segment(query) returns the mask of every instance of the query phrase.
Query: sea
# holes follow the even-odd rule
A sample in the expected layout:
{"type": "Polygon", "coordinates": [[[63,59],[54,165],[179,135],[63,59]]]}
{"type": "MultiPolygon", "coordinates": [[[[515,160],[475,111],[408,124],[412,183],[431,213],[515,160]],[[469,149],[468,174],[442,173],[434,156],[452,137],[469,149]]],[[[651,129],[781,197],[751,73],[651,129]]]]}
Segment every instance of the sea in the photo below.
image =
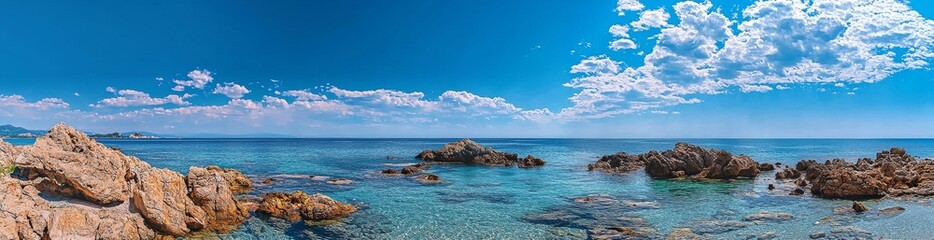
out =
{"type": "MultiPolygon", "coordinates": [[[[240,170],[257,181],[252,196],[275,191],[321,193],[340,201],[358,206],[359,211],[337,222],[288,222],[255,213],[233,232],[219,235],[221,239],[578,239],[599,238],[607,227],[632,227],[648,238],[666,238],[670,232],[687,229],[711,239],[808,239],[813,235],[894,239],[934,239],[934,206],[925,199],[866,199],[862,201],[872,210],[864,214],[834,212],[835,208],[844,209],[853,204],[851,200],[817,198],[810,195],[794,196],[787,194],[794,187],[774,181],[774,172],[763,172],[758,178],[726,181],[651,179],[642,170],[622,175],[587,171],[587,165],[605,155],[621,152],[635,154],[653,150],[671,149],[679,141],[750,156],[757,161],[792,166],[801,159],[827,160],[837,158],[855,161],[859,158],[874,158],[876,152],[902,146],[912,155],[922,158],[934,158],[934,140],[930,139],[472,139],[497,150],[541,157],[548,163],[543,167],[530,169],[452,164],[433,165],[426,172],[440,176],[442,184],[422,184],[410,176],[382,176],[379,171],[420,162],[413,157],[423,150],[439,148],[458,139],[155,139],[143,140],[101,139],[102,144],[116,147],[157,167],[170,169],[185,174],[190,166],[216,165],[240,170]],[[750,214],[763,212],[791,214],[790,218],[761,220],[749,219],[750,214]],[[608,200],[591,206],[574,200],[585,195],[608,200]],[[332,186],[326,179],[351,179],[353,184],[332,186]],[[261,183],[267,177],[278,180],[268,184],[261,183]],[[877,210],[905,208],[894,213],[877,210]],[[769,191],[768,183],[780,187],[769,191]]],[[[6,139],[15,144],[32,144],[32,139],[6,139]]]]}

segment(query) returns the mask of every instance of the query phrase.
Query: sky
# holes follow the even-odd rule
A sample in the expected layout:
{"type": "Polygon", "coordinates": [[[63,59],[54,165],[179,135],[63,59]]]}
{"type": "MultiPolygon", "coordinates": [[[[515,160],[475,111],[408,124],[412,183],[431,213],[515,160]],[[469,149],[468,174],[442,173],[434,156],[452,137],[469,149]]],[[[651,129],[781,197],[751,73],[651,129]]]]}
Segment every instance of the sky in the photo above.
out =
{"type": "Polygon", "coordinates": [[[766,0],[656,1],[634,0],[569,1],[452,1],[408,0],[400,1],[237,1],[83,2],[7,1],[0,4],[0,123],[44,130],[61,121],[88,132],[143,131],[179,136],[264,134],[300,137],[446,137],[669,138],[934,138],[934,76],[930,63],[934,57],[934,2],[887,0],[766,0]]]}

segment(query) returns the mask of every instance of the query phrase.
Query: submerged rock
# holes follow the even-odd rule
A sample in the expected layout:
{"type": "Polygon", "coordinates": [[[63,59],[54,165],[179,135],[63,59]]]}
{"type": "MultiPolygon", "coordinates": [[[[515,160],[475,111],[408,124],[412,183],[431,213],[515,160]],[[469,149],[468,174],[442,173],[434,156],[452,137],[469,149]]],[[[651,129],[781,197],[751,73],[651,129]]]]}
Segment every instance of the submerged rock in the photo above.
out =
{"type": "Polygon", "coordinates": [[[792,219],[795,217],[789,213],[775,212],[762,211],[746,216],[743,220],[750,221],[765,221],[776,222],[787,221],[792,219]]]}
{"type": "Polygon", "coordinates": [[[696,234],[688,228],[675,228],[674,230],[667,235],[667,239],[672,240],[703,240],[707,238],[705,238],[701,236],[696,234]]]}
{"type": "Polygon", "coordinates": [[[545,161],[539,158],[537,158],[531,155],[526,155],[528,156],[518,161],[518,166],[521,168],[527,168],[544,166],[545,165],[545,161]]]}
{"type": "Polygon", "coordinates": [[[257,212],[268,214],[274,217],[280,218],[292,221],[307,220],[317,221],[326,220],[334,220],[348,215],[358,210],[353,205],[345,204],[339,202],[321,194],[308,195],[301,191],[297,191],[290,194],[278,192],[269,193],[265,194],[257,212]]]}
{"type": "Polygon", "coordinates": [[[489,147],[481,145],[469,139],[464,139],[457,142],[450,143],[445,145],[440,149],[436,150],[426,150],[417,155],[416,158],[435,162],[456,162],[489,165],[513,166],[518,160],[518,155],[513,153],[498,152],[489,147]]]}
{"type": "Polygon", "coordinates": [[[700,234],[720,234],[745,228],[753,224],[749,222],[738,221],[722,220],[708,220],[706,221],[698,221],[691,224],[689,228],[694,232],[700,234]]]}
{"type": "Polygon", "coordinates": [[[381,174],[388,175],[396,175],[400,174],[400,172],[394,169],[386,169],[382,171],[381,170],[381,174]]]}
{"type": "Polygon", "coordinates": [[[432,184],[441,183],[441,179],[439,176],[432,174],[427,174],[416,177],[416,180],[424,184],[432,184]]]}
{"type": "Polygon", "coordinates": [[[344,178],[338,178],[340,179],[336,179],[328,180],[327,183],[333,185],[348,185],[356,183],[352,180],[344,178]]]}
{"type": "Polygon", "coordinates": [[[407,175],[421,173],[423,170],[417,167],[413,166],[407,166],[402,169],[401,174],[407,175]]]}
{"type": "Polygon", "coordinates": [[[867,207],[862,203],[858,201],[853,201],[852,208],[854,212],[860,213],[865,212],[869,210],[869,208],[867,207]]]}

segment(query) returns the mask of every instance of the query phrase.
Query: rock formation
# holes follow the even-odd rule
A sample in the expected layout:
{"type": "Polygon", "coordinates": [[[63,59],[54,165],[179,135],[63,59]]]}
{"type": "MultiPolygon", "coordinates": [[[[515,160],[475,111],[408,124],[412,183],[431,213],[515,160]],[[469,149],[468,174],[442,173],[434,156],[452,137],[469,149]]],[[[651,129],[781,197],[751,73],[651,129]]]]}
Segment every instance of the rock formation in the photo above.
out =
{"type": "Polygon", "coordinates": [[[450,143],[445,145],[440,149],[436,150],[426,150],[417,155],[416,158],[435,162],[455,162],[476,164],[510,166],[514,165],[518,160],[518,154],[512,153],[498,152],[489,147],[481,145],[469,139],[464,139],[457,142],[450,143]]]}
{"type": "Polygon", "coordinates": [[[539,158],[537,158],[531,155],[526,155],[528,156],[522,159],[519,159],[518,164],[519,168],[527,168],[544,166],[545,162],[545,161],[539,158]]]}
{"type": "Polygon", "coordinates": [[[652,151],[638,155],[630,155],[623,152],[603,157],[595,163],[588,165],[588,169],[617,173],[624,173],[632,171],[644,166],[645,172],[650,176],[656,178],[673,178],[691,176],[702,178],[719,179],[731,179],[741,177],[755,177],[760,173],[759,164],[747,156],[743,155],[736,156],[729,152],[715,149],[708,150],[698,146],[685,143],[677,143],[674,149],[662,152],[652,151]]]}
{"type": "Polygon", "coordinates": [[[265,194],[257,212],[268,214],[274,217],[280,218],[292,221],[306,220],[317,221],[338,219],[356,211],[356,207],[348,204],[343,204],[324,195],[320,194],[308,195],[301,191],[297,191],[291,194],[276,192],[265,194]]]}
{"type": "Polygon", "coordinates": [[[812,194],[822,197],[835,198],[867,198],[887,196],[929,196],[934,195],[934,160],[927,159],[919,160],[907,154],[906,150],[899,148],[894,148],[877,153],[875,159],[863,158],[852,164],[841,159],[830,160],[822,163],[812,160],[801,160],[796,165],[796,170],[805,172],[803,180],[795,180],[801,186],[809,185],[805,181],[809,181],[812,194]]]}
{"type": "Polygon", "coordinates": [[[33,145],[16,147],[0,141],[0,165],[14,165],[20,170],[17,176],[0,176],[0,235],[18,239],[151,239],[161,236],[184,236],[194,231],[219,229],[242,222],[248,213],[234,198],[234,194],[248,192],[253,184],[239,171],[216,167],[192,168],[187,177],[171,170],[155,168],[142,161],[96,142],[83,133],[63,124],[57,124],[44,136],[37,138],[33,145]],[[40,193],[58,197],[51,200],[39,197],[40,193]]]}

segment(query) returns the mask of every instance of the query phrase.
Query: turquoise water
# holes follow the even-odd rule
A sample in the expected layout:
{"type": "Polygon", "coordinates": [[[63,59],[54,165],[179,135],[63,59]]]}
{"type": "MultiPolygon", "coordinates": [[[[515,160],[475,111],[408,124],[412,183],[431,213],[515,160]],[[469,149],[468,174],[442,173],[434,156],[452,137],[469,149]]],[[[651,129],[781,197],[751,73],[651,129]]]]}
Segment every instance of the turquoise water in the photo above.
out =
{"type": "MultiPolygon", "coordinates": [[[[407,177],[385,177],[377,173],[381,170],[417,162],[413,157],[422,150],[438,148],[457,139],[189,139],[185,140],[101,140],[104,144],[115,146],[156,166],[186,173],[189,166],[216,165],[238,169],[248,175],[258,178],[274,176],[284,180],[268,185],[257,185],[255,193],[298,190],[323,193],[341,201],[357,204],[362,209],[339,224],[324,226],[307,226],[254,216],[235,232],[222,237],[241,239],[567,239],[586,237],[588,228],[604,224],[619,224],[612,221],[620,217],[641,218],[662,236],[677,228],[690,228],[716,239],[742,239],[771,232],[780,239],[801,239],[816,231],[829,232],[836,227],[853,226],[870,231],[874,237],[902,239],[934,239],[934,206],[925,201],[870,200],[865,204],[874,209],[901,205],[908,210],[898,215],[865,214],[861,215],[833,214],[833,207],[850,205],[850,201],[817,199],[809,196],[787,196],[788,186],[781,185],[777,191],[767,191],[766,186],[774,181],[772,171],[752,180],[720,181],[652,180],[640,171],[625,176],[586,171],[586,166],[603,155],[622,151],[633,153],[672,148],[678,140],[747,155],[760,162],[779,162],[792,165],[802,159],[846,158],[873,157],[877,151],[896,146],[905,147],[911,155],[934,158],[934,140],[810,140],[653,139],[649,140],[543,139],[474,139],[479,143],[504,151],[535,155],[548,161],[545,167],[533,169],[473,166],[454,164],[432,166],[428,171],[442,177],[444,184],[424,185],[407,177]],[[573,199],[591,194],[605,194],[617,200],[650,203],[658,208],[633,208],[617,203],[593,207],[574,203],[573,199]],[[759,211],[791,213],[795,218],[787,221],[747,222],[743,217],[759,211]],[[575,221],[535,221],[537,214],[556,211],[574,213],[575,221]],[[355,184],[338,186],[306,177],[310,175],[353,179],[355,184]],[[711,221],[744,225],[740,229],[705,226],[711,221]],[[390,155],[401,159],[386,159],[390,155]]],[[[29,140],[6,140],[18,144],[29,144],[29,140]]]]}

